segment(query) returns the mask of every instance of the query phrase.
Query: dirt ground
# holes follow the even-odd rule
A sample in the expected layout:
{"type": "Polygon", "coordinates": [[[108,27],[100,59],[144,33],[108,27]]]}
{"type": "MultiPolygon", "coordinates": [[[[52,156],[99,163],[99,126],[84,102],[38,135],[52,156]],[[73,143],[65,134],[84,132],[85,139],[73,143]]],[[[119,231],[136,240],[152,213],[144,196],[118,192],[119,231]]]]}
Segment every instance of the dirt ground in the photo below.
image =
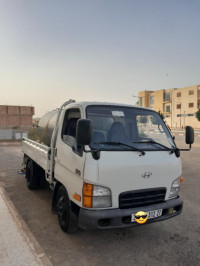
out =
{"type": "MultiPolygon", "coordinates": [[[[183,165],[183,177],[184,181],[181,187],[180,195],[184,202],[184,206],[182,214],[172,219],[157,223],[125,229],[118,229],[99,231],[87,231],[79,230],[79,232],[73,235],[68,235],[62,232],[57,221],[57,216],[51,213],[51,192],[49,188],[35,191],[30,191],[26,188],[26,184],[24,176],[17,173],[21,169],[22,157],[21,147],[19,143],[0,143],[0,186],[3,186],[16,208],[39,243],[48,256],[53,265],[141,265],[196,265],[200,265],[200,169],[199,165],[200,151],[200,139],[193,146],[191,152],[181,152],[181,156],[183,165]]],[[[182,145],[183,141],[181,138],[177,138],[178,146],[182,145]]]]}

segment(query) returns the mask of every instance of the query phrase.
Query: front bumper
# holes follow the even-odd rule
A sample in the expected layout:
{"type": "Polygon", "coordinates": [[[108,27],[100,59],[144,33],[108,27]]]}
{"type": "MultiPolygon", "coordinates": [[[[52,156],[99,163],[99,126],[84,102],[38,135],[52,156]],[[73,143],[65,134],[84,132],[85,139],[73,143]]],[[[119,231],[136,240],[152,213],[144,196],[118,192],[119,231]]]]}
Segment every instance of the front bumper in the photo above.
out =
{"type": "Polygon", "coordinates": [[[166,201],[162,203],[146,206],[134,208],[126,209],[113,209],[93,210],[85,209],[81,208],[79,214],[79,226],[83,229],[103,229],[118,228],[134,226],[138,225],[141,226],[141,225],[135,222],[131,222],[131,215],[136,213],[139,211],[147,211],[145,212],[161,209],[163,209],[162,216],[155,218],[147,220],[146,224],[160,221],[168,219],[178,215],[182,212],[183,202],[180,198],[177,198],[166,201]],[[174,210],[172,214],[168,213],[170,208],[173,208],[174,210]]]}

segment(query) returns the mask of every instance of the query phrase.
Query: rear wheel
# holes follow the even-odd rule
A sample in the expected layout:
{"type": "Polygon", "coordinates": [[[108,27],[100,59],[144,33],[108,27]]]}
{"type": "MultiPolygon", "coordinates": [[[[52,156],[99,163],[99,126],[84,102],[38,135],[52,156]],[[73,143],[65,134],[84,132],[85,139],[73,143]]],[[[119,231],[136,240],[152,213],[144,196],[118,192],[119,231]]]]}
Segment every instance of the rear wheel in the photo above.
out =
{"type": "Polygon", "coordinates": [[[33,190],[37,189],[39,187],[39,183],[38,168],[36,164],[31,160],[29,160],[27,161],[26,170],[26,175],[27,185],[28,189],[33,190]]]}
{"type": "Polygon", "coordinates": [[[78,229],[78,219],[75,214],[71,211],[71,206],[70,202],[66,189],[61,185],[58,190],[57,197],[57,211],[58,219],[60,226],[64,232],[69,233],[73,233],[77,231],[78,229]]]}

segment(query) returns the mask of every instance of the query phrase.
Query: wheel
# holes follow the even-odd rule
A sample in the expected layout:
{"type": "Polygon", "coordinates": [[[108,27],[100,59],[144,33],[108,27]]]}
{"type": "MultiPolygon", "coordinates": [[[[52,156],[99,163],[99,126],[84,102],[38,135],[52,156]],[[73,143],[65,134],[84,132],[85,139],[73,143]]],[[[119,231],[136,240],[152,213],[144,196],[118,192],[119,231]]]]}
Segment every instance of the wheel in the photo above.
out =
{"type": "Polygon", "coordinates": [[[31,160],[29,160],[27,161],[26,170],[26,175],[27,185],[28,189],[33,190],[37,189],[39,186],[38,169],[37,165],[31,160]]]}
{"type": "Polygon", "coordinates": [[[62,230],[67,233],[73,233],[77,231],[78,229],[78,219],[75,214],[71,211],[71,207],[70,202],[66,189],[61,185],[58,190],[57,197],[57,202],[56,206],[58,218],[59,223],[62,230]]]}
{"type": "Polygon", "coordinates": [[[39,181],[38,179],[39,184],[38,182],[38,187],[41,189],[45,189],[46,188],[48,184],[45,177],[45,171],[40,167],[38,167],[38,177],[39,181]]]}

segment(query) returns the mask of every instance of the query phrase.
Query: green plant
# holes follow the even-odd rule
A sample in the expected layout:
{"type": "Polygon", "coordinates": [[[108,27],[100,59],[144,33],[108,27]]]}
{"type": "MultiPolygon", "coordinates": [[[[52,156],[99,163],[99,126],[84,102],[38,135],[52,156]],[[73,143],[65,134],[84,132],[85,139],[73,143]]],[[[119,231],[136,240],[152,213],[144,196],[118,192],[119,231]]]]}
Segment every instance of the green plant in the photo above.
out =
{"type": "Polygon", "coordinates": [[[156,113],[158,113],[162,120],[164,120],[164,117],[165,119],[163,112],[162,114],[160,110],[156,113]]]}
{"type": "Polygon", "coordinates": [[[28,134],[28,138],[35,141],[36,140],[38,139],[37,132],[37,127],[34,127],[30,129],[28,134]]]}
{"type": "Polygon", "coordinates": [[[196,117],[199,122],[200,120],[200,108],[196,113],[196,117]]]}
{"type": "Polygon", "coordinates": [[[151,116],[150,119],[153,125],[157,125],[157,118],[155,116],[151,116]]]}
{"type": "Polygon", "coordinates": [[[140,123],[144,124],[147,123],[147,117],[145,116],[141,116],[140,119],[140,123]]]}
{"type": "MultiPolygon", "coordinates": [[[[151,118],[150,119],[153,125],[157,125],[158,123],[156,116],[151,116],[151,118]]],[[[163,121],[164,121],[164,117],[165,119],[163,112],[162,114],[160,110],[157,112],[159,116],[160,116],[163,121]]]]}

